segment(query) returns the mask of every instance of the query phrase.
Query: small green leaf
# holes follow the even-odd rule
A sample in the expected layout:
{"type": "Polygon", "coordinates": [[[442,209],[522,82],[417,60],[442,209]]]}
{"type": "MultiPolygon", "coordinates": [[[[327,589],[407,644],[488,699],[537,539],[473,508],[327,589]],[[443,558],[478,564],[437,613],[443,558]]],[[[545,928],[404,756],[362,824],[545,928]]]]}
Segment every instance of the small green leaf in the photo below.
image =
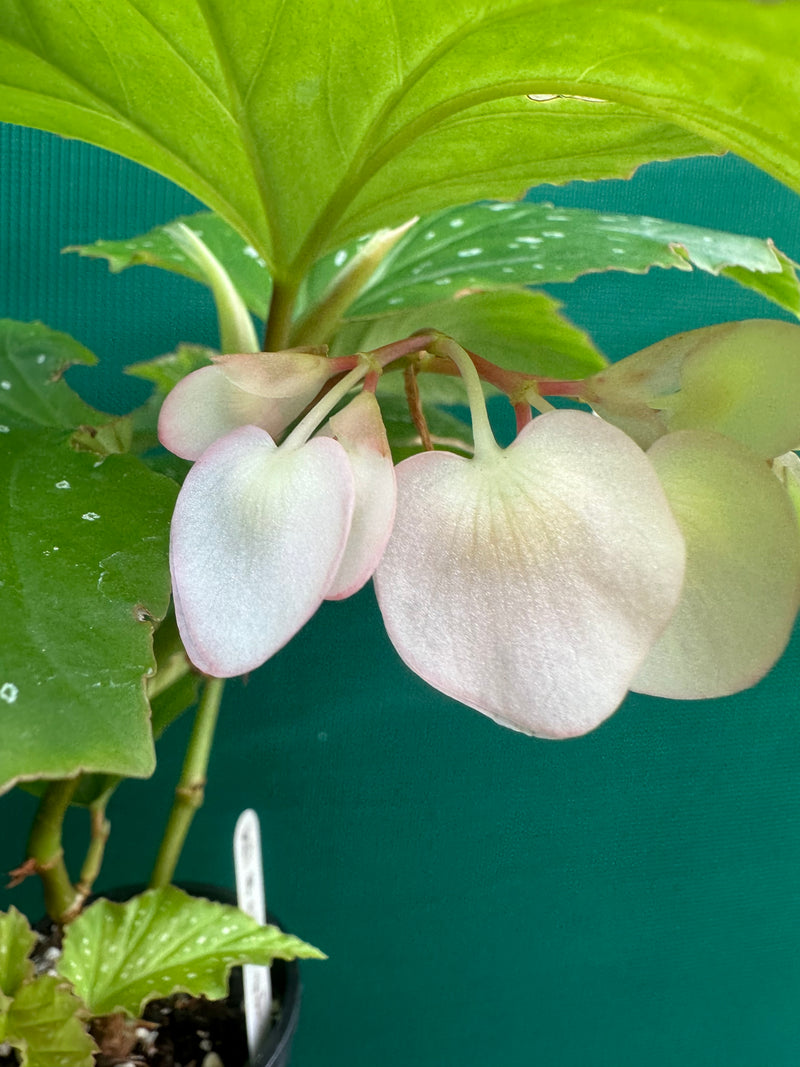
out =
{"type": "Polygon", "coordinates": [[[185,376],[195,370],[212,362],[211,357],[216,352],[204,346],[193,344],[181,344],[175,351],[149,360],[130,365],[125,368],[125,373],[153,383],[156,388],[156,394],[161,400],[185,376]]]}
{"type": "Polygon", "coordinates": [[[64,371],[73,364],[94,365],[97,358],[70,336],[51,329],[38,322],[25,323],[0,319],[0,432],[6,433],[8,428],[34,426],[69,429],[88,424],[94,426],[110,417],[97,412],[78,397],[62,378],[64,371]]]}
{"type": "Polygon", "coordinates": [[[147,891],[122,905],[100,900],[88,908],[68,927],[59,969],[95,1014],[105,1014],[117,1010],[136,1016],[147,1001],[181,991],[216,999],[226,996],[228,973],[233,966],[249,963],[267,965],[274,959],[325,958],[319,951],[274,926],[262,926],[234,907],[191,897],[174,887],[147,891]]]}
{"type": "Polygon", "coordinates": [[[97,1047],[87,1032],[85,1022],[89,1015],[81,1001],[56,978],[51,976],[42,976],[20,987],[7,1011],[5,1040],[20,1053],[22,1067],[92,1067],[97,1047]]]}
{"type": "MultiPolygon", "coordinates": [[[[800,287],[793,263],[776,251],[769,241],[645,217],[601,213],[582,209],[556,208],[549,204],[494,202],[452,208],[421,220],[390,250],[379,271],[348,310],[348,317],[369,316],[437,301],[467,289],[482,289],[570,281],[582,274],[613,269],[642,273],[654,266],[690,270],[692,265],[711,274],[725,273],[794,312],[800,303],[800,287]]],[[[330,272],[330,257],[326,257],[314,270],[326,275],[330,272]]],[[[351,250],[343,249],[332,256],[340,258],[351,250]]]]}
{"type": "Polygon", "coordinates": [[[13,997],[22,983],[31,977],[34,968],[28,957],[36,940],[27,920],[16,908],[11,907],[7,913],[0,913],[0,993],[13,997]]]}
{"type": "Polygon", "coordinates": [[[100,240],[88,245],[70,246],[63,251],[76,252],[85,257],[106,259],[110,270],[115,273],[136,265],[150,265],[183,275],[204,284],[208,284],[205,272],[180,244],[170,229],[177,223],[182,223],[200,237],[209,250],[225,269],[238,292],[250,309],[262,318],[266,318],[271,292],[271,279],[263,258],[225,221],[213,213],[201,212],[190,216],[182,216],[166,224],[158,226],[144,234],[120,240],[100,240]]]}
{"type": "Polygon", "coordinates": [[[126,453],[130,450],[133,438],[133,419],[129,416],[122,416],[111,420],[98,427],[90,426],[82,426],[73,433],[70,439],[70,446],[78,451],[87,451],[104,458],[110,455],[126,453]]]}
{"type": "Polygon", "coordinates": [[[144,679],[153,669],[152,622],[166,614],[169,592],[167,557],[168,527],[177,491],[176,484],[152,472],[133,456],[113,455],[104,460],[66,448],[59,432],[11,430],[0,438],[0,646],[4,649],[0,671],[0,790],[23,778],[71,776],[82,770],[139,776],[152,773],[153,757],[144,679]]]}
{"type": "Polygon", "coordinates": [[[334,354],[370,350],[425,328],[435,328],[457,340],[462,346],[506,369],[549,377],[580,378],[598,372],[607,364],[585,333],[573,325],[560,314],[561,304],[547,294],[521,289],[508,289],[496,291],[469,293],[459,298],[425,305],[369,319],[348,321],[340,328],[333,350],[334,354]]]}

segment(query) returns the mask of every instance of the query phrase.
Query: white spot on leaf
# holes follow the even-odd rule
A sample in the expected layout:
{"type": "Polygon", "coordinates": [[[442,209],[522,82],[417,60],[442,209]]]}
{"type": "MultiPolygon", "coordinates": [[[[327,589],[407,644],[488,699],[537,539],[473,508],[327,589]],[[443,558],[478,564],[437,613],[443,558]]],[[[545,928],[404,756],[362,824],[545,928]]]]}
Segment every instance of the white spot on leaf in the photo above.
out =
{"type": "Polygon", "coordinates": [[[346,261],[348,257],[348,254],[346,250],[340,250],[335,254],[334,261],[334,265],[337,267],[341,267],[346,261]]]}
{"type": "Polygon", "coordinates": [[[88,521],[95,521],[99,519],[100,515],[94,512],[87,512],[82,515],[82,519],[88,521]]]}
{"type": "Polygon", "coordinates": [[[479,247],[459,250],[456,255],[460,258],[467,258],[483,254],[483,249],[479,247]]]}
{"type": "Polygon", "coordinates": [[[70,483],[66,480],[62,480],[56,483],[55,482],[55,487],[59,489],[70,489],[71,487],[70,483]]]}
{"type": "Polygon", "coordinates": [[[0,688],[0,699],[9,704],[13,704],[16,700],[19,692],[18,688],[13,682],[5,682],[0,688]]]}

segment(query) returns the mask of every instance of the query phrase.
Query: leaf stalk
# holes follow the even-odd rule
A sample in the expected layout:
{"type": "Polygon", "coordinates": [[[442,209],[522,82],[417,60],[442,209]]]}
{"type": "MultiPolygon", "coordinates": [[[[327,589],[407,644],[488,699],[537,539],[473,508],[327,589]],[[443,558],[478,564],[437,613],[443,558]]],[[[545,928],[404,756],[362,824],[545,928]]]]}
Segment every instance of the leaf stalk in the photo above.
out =
{"type": "Polygon", "coordinates": [[[203,805],[208,766],[224,685],[224,679],[207,678],[197,711],[179,782],[176,788],[174,801],[149,884],[151,888],[162,888],[171,882],[187,835],[196,811],[203,805]]]}

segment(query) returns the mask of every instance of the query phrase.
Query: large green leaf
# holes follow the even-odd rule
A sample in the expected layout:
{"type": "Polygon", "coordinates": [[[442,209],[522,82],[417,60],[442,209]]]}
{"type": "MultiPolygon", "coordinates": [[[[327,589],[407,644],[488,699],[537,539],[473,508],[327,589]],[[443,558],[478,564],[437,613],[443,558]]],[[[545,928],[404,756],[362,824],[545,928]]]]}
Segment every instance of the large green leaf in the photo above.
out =
{"type": "Polygon", "coordinates": [[[120,1010],[136,1016],[147,1001],[181,990],[215,999],[226,996],[228,974],[232,966],[247,963],[265,965],[276,959],[325,958],[318,950],[274,926],[262,926],[235,907],[189,896],[173,886],[148,891],[121,905],[101,899],[85,910],[68,928],[58,969],[96,1015],[120,1010]]]}
{"type": "Polygon", "coordinates": [[[154,760],[143,677],[153,670],[152,621],[164,616],[168,602],[167,537],[177,486],[149,470],[133,456],[115,455],[99,461],[95,454],[73,452],[57,431],[11,429],[0,437],[0,644],[4,648],[0,673],[0,789],[24,778],[68,776],[84,770],[139,776],[151,774],[154,760]]]}
{"type": "Polygon", "coordinates": [[[364,0],[356,9],[346,0],[180,0],[166,5],[160,0],[70,0],[0,0],[0,118],[82,138],[135,159],[183,185],[229,221],[274,268],[277,277],[298,279],[319,254],[361,233],[458,202],[514,196],[537,181],[627,174],[643,160],[731,148],[791,185],[800,188],[800,7],[796,3],[756,4],[746,0],[543,0],[455,0],[445,5],[419,0],[364,0]],[[527,94],[571,94],[570,100],[530,100],[527,94]]]}

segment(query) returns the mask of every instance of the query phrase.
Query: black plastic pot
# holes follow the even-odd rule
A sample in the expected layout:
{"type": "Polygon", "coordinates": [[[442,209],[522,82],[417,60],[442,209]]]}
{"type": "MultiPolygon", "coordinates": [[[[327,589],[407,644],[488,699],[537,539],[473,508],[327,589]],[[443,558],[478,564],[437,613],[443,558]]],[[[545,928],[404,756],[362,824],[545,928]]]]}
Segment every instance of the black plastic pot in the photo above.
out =
{"type": "MultiPolygon", "coordinates": [[[[301,987],[298,961],[275,960],[271,967],[273,1002],[278,1005],[278,1014],[262,1045],[244,1067],[289,1067],[292,1041],[298,1024],[301,1000],[301,987]]],[[[236,905],[236,895],[230,889],[203,883],[181,882],[178,887],[193,896],[203,897],[222,903],[236,905]]],[[[147,888],[139,885],[116,888],[98,895],[115,902],[123,902],[147,888]]],[[[241,968],[235,968],[231,974],[229,995],[241,1002],[243,995],[241,968]]],[[[36,925],[39,930],[46,930],[50,924],[46,919],[36,925]]],[[[281,925],[271,914],[267,920],[276,925],[281,925]]]]}

